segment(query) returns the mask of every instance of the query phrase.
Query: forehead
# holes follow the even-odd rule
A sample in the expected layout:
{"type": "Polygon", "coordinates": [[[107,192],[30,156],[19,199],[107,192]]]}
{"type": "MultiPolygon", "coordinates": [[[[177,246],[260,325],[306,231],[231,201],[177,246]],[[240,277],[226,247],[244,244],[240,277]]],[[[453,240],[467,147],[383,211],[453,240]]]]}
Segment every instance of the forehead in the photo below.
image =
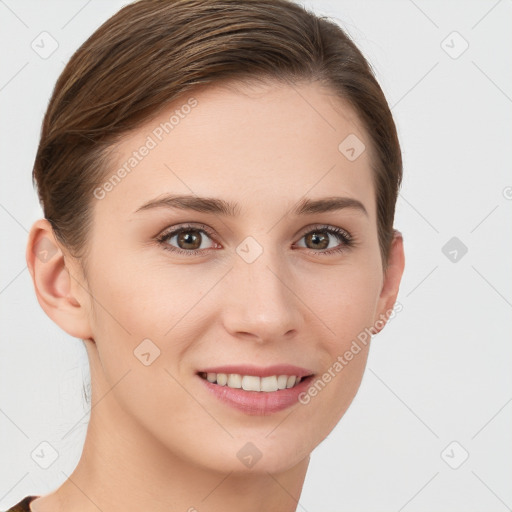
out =
{"type": "Polygon", "coordinates": [[[312,197],[343,195],[354,197],[363,202],[370,215],[374,216],[373,184],[370,157],[370,142],[360,121],[348,103],[317,83],[287,84],[270,82],[265,84],[228,83],[198,87],[158,113],[153,119],[124,137],[111,151],[109,172],[105,175],[105,183],[114,178],[105,197],[98,206],[99,210],[112,215],[128,215],[144,202],[163,193],[190,194],[219,197],[241,203],[248,213],[264,204],[268,210],[282,215],[282,207],[290,206],[305,196],[312,197]]]}

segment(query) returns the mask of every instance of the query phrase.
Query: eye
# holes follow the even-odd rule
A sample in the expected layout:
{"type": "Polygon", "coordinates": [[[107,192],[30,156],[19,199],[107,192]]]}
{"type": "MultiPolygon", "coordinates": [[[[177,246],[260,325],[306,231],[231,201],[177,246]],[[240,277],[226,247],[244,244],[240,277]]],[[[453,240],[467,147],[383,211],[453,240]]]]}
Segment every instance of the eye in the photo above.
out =
{"type": "MultiPolygon", "coordinates": [[[[187,224],[164,231],[162,234],[156,237],[157,242],[162,245],[164,249],[172,252],[189,256],[197,255],[203,253],[209,249],[222,247],[212,240],[213,234],[207,226],[203,225],[191,225],[187,224]]],[[[305,239],[305,244],[297,246],[312,250],[315,255],[328,255],[342,252],[347,250],[355,245],[355,239],[346,231],[336,226],[317,225],[304,234],[301,239],[305,239]],[[329,244],[338,241],[339,244],[329,249],[329,244]]]]}
{"type": "Polygon", "coordinates": [[[346,231],[340,228],[333,226],[318,225],[303,235],[302,239],[305,239],[305,245],[300,246],[310,249],[313,249],[316,254],[321,255],[339,253],[347,250],[355,245],[353,237],[346,231]],[[338,241],[338,245],[333,248],[328,249],[329,244],[333,241],[338,241]]]}
{"type": "Polygon", "coordinates": [[[199,227],[192,225],[184,225],[161,234],[156,239],[165,249],[179,254],[194,255],[211,248],[216,247],[216,244],[212,242],[204,244],[205,238],[210,238],[212,235],[207,227],[203,225],[199,227]]]}

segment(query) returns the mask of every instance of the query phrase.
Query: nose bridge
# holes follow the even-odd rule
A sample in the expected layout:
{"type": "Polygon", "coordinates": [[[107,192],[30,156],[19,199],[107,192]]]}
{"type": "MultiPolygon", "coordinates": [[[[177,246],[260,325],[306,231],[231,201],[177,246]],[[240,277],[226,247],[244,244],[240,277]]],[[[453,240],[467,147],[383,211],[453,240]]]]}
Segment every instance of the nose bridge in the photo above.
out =
{"type": "Polygon", "coordinates": [[[300,314],[298,307],[300,303],[294,295],[291,274],[288,270],[282,256],[275,251],[263,247],[252,239],[242,242],[237,249],[237,254],[234,260],[234,267],[229,278],[230,307],[226,311],[225,320],[226,328],[234,334],[243,332],[255,335],[263,341],[283,336],[288,332],[299,328],[300,314]]]}

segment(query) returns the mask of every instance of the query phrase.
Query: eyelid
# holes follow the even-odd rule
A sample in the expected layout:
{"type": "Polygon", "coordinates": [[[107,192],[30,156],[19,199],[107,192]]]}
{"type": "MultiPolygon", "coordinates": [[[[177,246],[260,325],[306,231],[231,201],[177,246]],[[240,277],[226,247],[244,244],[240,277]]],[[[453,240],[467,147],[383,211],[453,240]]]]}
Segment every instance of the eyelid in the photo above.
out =
{"type": "MultiPolygon", "coordinates": [[[[201,223],[183,223],[185,224],[180,224],[166,228],[158,234],[155,238],[162,238],[174,232],[187,228],[201,230],[205,231],[209,236],[214,237],[215,235],[214,231],[206,225],[201,223]]],[[[324,230],[333,229],[338,230],[350,239],[354,237],[345,229],[337,226],[326,224],[316,224],[308,225],[297,232],[296,236],[303,236],[314,230],[324,230]]]]}
{"type": "Polygon", "coordinates": [[[206,232],[210,237],[214,237],[216,235],[211,228],[204,224],[198,223],[185,223],[176,225],[166,228],[159,234],[154,238],[159,239],[164,238],[169,235],[176,232],[181,230],[192,229],[206,232]]]}
{"type": "Polygon", "coordinates": [[[332,225],[328,224],[313,224],[305,227],[298,232],[301,233],[301,237],[311,232],[316,230],[321,231],[321,230],[330,231],[335,231],[346,236],[347,239],[351,239],[354,237],[347,230],[339,226],[332,225]]]}

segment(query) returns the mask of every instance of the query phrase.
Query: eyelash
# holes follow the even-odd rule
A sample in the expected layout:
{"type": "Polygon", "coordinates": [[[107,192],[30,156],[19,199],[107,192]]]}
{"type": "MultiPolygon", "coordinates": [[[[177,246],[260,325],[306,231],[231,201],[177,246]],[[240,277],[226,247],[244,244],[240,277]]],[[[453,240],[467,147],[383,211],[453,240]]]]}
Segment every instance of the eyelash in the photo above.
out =
{"type": "MultiPolygon", "coordinates": [[[[210,229],[205,225],[201,224],[197,225],[193,225],[187,224],[174,229],[170,231],[165,231],[154,239],[165,249],[173,253],[182,254],[189,256],[193,256],[212,249],[206,249],[184,250],[180,248],[169,245],[168,240],[183,232],[192,231],[197,231],[206,233],[209,237],[213,239],[214,235],[210,229]]],[[[331,234],[338,238],[341,242],[340,246],[333,249],[318,251],[305,248],[316,255],[330,255],[344,252],[356,245],[354,237],[344,230],[335,226],[323,225],[315,225],[310,229],[301,235],[301,239],[308,234],[321,232],[331,234]]]]}

